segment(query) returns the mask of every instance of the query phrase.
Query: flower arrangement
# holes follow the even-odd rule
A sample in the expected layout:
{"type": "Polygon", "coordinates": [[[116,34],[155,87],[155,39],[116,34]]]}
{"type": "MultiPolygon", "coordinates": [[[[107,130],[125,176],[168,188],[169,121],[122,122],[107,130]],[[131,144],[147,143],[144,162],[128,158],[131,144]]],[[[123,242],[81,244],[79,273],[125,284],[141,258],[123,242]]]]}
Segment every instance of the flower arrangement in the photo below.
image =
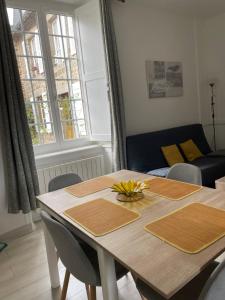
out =
{"type": "Polygon", "coordinates": [[[140,181],[130,180],[128,181],[122,181],[119,183],[113,185],[112,187],[112,191],[118,193],[117,198],[117,200],[126,202],[130,202],[137,201],[143,198],[144,197],[143,190],[147,189],[149,187],[144,183],[140,181]]]}

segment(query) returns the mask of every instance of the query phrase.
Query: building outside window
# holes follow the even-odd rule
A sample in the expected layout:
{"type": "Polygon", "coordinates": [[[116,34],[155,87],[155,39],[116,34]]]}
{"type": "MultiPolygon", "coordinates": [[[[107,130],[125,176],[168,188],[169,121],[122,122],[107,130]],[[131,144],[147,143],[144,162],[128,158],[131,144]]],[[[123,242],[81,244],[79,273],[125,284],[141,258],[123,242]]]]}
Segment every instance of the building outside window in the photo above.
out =
{"type": "Polygon", "coordinates": [[[36,11],[13,8],[8,8],[8,13],[11,29],[23,91],[28,121],[33,143],[35,146],[40,147],[52,144],[61,145],[87,136],[87,123],[84,110],[84,101],[83,101],[74,33],[73,21],[72,17],[59,14],[46,14],[44,22],[41,22],[42,26],[40,28],[39,16],[36,11]],[[42,41],[47,41],[45,46],[42,41]]]}

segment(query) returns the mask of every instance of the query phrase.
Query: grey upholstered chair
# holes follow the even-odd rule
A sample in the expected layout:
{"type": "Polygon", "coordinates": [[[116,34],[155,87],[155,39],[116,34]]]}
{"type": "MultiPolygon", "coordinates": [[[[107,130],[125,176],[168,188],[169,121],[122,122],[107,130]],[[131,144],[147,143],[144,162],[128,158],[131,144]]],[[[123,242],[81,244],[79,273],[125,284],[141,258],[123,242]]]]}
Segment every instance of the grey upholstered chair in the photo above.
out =
{"type": "Polygon", "coordinates": [[[200,169],[196,166],[190,164],[184,163],[178,163],[173,166],[170,169],[167,176],[168,179],[172,179],[181,181],[194,184],[201,185],[202,185],[202,178],[200,169]]]}
{"type": "Polygon", "coordinates": [[[200,295],[199,300],[224,300],[225,298],[225,259],[224,261],[219,264],[219,265],[211,275],[209,279],[207,281],[200,295]]]}
{"type": "Polygon", "coordinates": [[[49,184],[48,185],[48,192],[51,192],[68,186],[82,182],[81,178],[76,174],[72,173],[70,173],[66,174],[57,176],[50,180],[49,184]]]}
{"type": "MultiPolygon", "coordinates": [[[[224,262],[220,266],[218,262],[213,262],[207,267],[197,276],[182,289],[169,299],[171,300],[225,300],[225,273],[224,262]]],[[[167,300],[160,295],[147,285],[139,279],[136,280],[136,285],[143,299],[154,300],[167,300]]]]}
{"type": "MultiPolygon", "coordinates": [[[[80,243],[78,239],[62,224],[55,220],[50,217],[46,212],[42,211],[41,216],[48,230],[52,237],[56,247],[59,256],[66,269],[62,292],[61,300],[64,300],[66,297],[70,274],[71,274],[79,280],[85,283],[88,296],[88,300],[96,300],[96,286],[101,286],[100,272],[99,270],[98,259],[96,251],[86,243],[80,243]]],[[[128,271],[118,263],[116,263],[116,271],[117,279],[119,279],[125,275],[126,275],[128,271]]]]}

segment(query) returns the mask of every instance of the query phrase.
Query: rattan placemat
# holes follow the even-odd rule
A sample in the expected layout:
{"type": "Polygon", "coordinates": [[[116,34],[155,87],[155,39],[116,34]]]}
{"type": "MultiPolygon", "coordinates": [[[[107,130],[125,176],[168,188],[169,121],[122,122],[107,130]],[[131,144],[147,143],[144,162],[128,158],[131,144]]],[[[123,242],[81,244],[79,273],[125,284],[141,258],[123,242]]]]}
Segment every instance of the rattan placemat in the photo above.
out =
{"type": "Polygon", "coordinates": [[[112,178],[108,176],[102,176],[93,179],[82,182],[78,184],[73,185],[66,188],[64,189],[68,192],[73,195],[77,197],[83,197],[100,191],[108,188],[113,187],[111,186],[117,182],[112,178]]]}
{"type": "Polygon", "coordinates": [[[64,214],[84,228],[86,230],[95,236],[102,236],[106,234],[116,230],[134,221],[140,217],[138,213],[123,207],[121,205],[115,204],[107,200],[103,199],[97,199],[74,207],[65,211],[64,214]]]}
{"type": "Polygon", "coordinates": [[[209,246],[225,235],[225,211],[220,209],[215,208],[199,203],[192,203],[153,222],[147,225],[145,229],[152,234],[171,245],[187,253],[197,253],[209,246]]]}
{"type": "Polygon", "coordinates": [[[145,192],[150,192],[172,200],[181,200],[186,197],[187,197],[196,192],[202,189],[202,186],[186,183],[174,180],[162,178],[154,178],[154,179],[146,181],[145,182],[149,185],[149,189],[145,190],[145,192]]]}

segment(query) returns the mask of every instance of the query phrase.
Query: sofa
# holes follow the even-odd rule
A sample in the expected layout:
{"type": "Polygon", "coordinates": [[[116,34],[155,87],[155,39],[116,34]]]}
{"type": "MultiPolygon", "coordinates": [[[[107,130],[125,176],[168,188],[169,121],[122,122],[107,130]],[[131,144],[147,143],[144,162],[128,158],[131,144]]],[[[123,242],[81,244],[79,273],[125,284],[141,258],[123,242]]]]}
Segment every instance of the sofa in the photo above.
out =
{"type": "Polygon", "coordinates": [[[136,135],[128,136],[126,140],[127,152],[127,163],[128,169],[145,173],[147,173],[152,170],[156,170],[168,167],[168,165],[161,151],[161,147],[176,144],[178,145],[183,142],[192,139],[198,147],[204,156],[197,159],[191,162],[188,162],[200,168],[202,175],[202,181],[204,186],[211,187],[215,187],[215,180],[224,176],[225,176],[225,151],[213,152],[210,147],[207,141],[201,124],[193,124],[169,129],[146,133],[136,135]]]}

